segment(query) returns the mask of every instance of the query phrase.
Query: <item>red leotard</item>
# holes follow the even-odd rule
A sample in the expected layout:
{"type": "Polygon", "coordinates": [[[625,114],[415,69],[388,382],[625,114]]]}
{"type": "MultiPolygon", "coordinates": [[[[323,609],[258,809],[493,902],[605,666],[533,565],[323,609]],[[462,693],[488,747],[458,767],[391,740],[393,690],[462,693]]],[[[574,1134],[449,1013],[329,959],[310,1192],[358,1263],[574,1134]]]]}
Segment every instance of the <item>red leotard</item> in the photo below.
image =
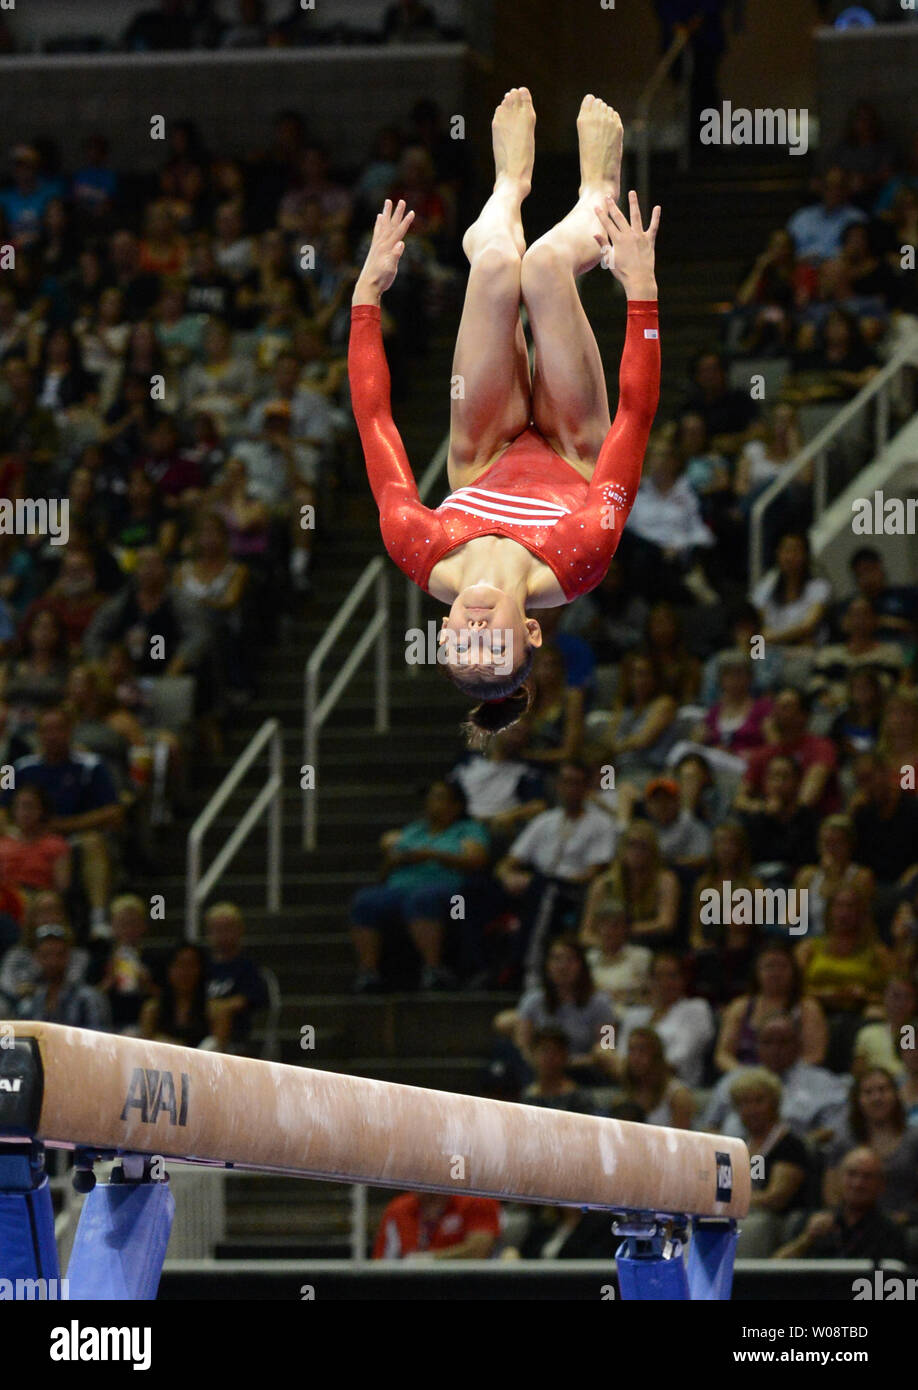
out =
{"type": "Polygon", "coordinates": [[[619,542],[640,481],[642,463],[659,396],[660,350],[656,301],[629,301],[626,338],[621,364],[618,410],[599,454],[590,483],[556,453],[532,425],[522,432],[474,484],[455,491],[436,510],[424,507],[390,408],[390,379],[383,346],[379,306],[353,306],[348,361],[352,403],[366,459],[368,475],[379,510],[382,535],[391,558],[420,587],[427,590],[432,568],[448,553],[475,537],[494,534],[515,540],[553,569],[568,602],[594,588],[602,579],[619,542]]]}

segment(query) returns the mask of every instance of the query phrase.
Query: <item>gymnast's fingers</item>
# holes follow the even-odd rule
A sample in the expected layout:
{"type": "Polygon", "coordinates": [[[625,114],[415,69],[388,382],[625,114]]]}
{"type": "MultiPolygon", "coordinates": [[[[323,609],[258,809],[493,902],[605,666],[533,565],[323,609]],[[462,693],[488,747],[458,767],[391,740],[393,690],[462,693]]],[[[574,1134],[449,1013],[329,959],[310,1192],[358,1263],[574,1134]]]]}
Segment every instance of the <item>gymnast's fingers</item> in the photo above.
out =
{"type": "Polygon", "coordinates": [[[661,218],[661,207],[657,204],[653,209],[651,220],[648,230],[648,234],[650,238],[651,245],[654,245],[661,218]]]}
{"type": "Polygon", "coordinates": [[[629,194],[630,220],[631,227],[635,232],[642,233],[643,227],[638,197],[636,190],[631,190],[629,194]]]}

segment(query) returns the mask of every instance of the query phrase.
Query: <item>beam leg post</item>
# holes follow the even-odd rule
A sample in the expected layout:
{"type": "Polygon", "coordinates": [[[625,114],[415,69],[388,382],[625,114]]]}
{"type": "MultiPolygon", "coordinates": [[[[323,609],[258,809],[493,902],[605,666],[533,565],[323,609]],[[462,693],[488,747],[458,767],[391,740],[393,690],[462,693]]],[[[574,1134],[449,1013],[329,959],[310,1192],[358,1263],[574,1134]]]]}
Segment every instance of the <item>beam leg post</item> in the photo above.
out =
{"type": "Polygon", "coordinates": [[[175,1203],[166,1177],[154,1181],[150,1175],[150,1161],[126,1156],[122,1168],[115,1168],[108,1183],[94,1185],[83,1206],[68,1269],[70,1300],[153,1301],[156,1297],[172,1225],[175,1203]]]}
{"type": "Polygon", "coordinates": [[[735,1256],[739,1232],[735,1221],[695,1218],[693,1225],[693,1232],[688,1261],[688,1281],[691,1299],[699,1301],[730,1300],[731,1295],[735,1256]]]}
{"type": "Polygon", "coordinates": [[[683,1253],[682,1231],[668,1230],[666,1224],[655,1218],[631,1217],[615,1223],[613,1230],[624,1239],[615,1256],[622,1300],[647,1300],[662,1301],[687,1300],[691,1297],[683,1253]]]}
{"type": "Polygon", "coordinates": [[[40,1144],[5,1145],[0,1154],[0,1278],[12,1281],[14,1298],[59,1298],[59,1268],[51,1194],[44,1168],[44,1150],[40,1144]],[[24,1291],[21,1281],[34,1286],[31,1293],[24,1291]],[[34,1283],[43,1280],[44,1293],[33,1291],[43,1287],[34,1283]]]}

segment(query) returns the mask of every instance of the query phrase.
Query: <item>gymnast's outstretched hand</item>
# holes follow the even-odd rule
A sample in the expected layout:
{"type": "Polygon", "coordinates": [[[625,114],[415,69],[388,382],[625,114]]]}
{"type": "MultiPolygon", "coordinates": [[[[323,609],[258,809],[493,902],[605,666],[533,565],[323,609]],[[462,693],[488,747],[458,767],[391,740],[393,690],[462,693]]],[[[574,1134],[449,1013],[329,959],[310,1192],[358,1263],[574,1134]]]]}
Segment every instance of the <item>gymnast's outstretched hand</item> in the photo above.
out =
{"type": "Polygon", "coordinates": [[[629,195],[630,221],[617,206],[613,198],[607,198],[604,205],[594,206],[604,234],[596,239],[603,247],[603,264],[608,266],[623,286],[629,299],[657,299],[657,289],[655,275],[655,241],[662,209],[655,205],[648,229],[643,228],[637,193],[632,190],[629,195]]]}
{"type": "Polygon", "coordinates": [[[398,264],[405,247],[403,238],[414,218],[414,211],[406,211],[405,201],[401,199],[394,208],[391,200],[387,199],[382,210],[377,216],[372,239],[365,263],[356,284],[352,300],[353,305],[380,303],[381,296],[392,284],[397,274],[398,264]]]}

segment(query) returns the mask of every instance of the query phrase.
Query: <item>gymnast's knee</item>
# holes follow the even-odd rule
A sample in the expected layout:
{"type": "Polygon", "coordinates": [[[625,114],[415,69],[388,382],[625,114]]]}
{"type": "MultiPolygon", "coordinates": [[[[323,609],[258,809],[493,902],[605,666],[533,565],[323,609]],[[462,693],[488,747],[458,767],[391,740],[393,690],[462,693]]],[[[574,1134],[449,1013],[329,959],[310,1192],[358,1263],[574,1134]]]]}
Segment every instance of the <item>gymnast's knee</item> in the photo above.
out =
{"type": "Polygon", "coordinates": [[[487,243],[476,252],[471,263],[471,273],[476,279],[487,283],[489,293],[503,293],[518,296],[519,292],[521,259],[519,253],[510,241],[502,238],[487,243]]]}
{"type": "Polygon", "coordinates": [[[570,262],[551,241],[542,239],[538,241],[527,249],[522,259],[520,271],[524,293],[529,297],[540,290],[571,278],[570,262]]]}

